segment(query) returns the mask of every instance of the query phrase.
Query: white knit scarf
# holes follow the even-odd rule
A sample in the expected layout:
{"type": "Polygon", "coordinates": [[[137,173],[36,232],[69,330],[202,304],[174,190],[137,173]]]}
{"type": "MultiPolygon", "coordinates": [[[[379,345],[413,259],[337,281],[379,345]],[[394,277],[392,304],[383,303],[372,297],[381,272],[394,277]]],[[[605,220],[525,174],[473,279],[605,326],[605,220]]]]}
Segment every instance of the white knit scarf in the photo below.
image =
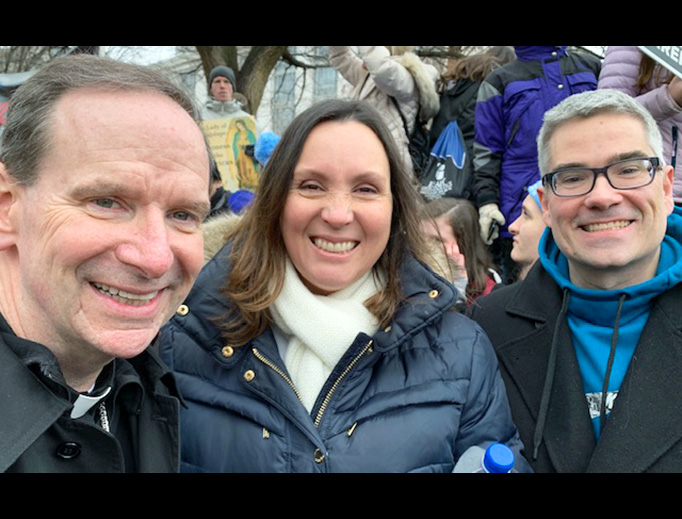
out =
{"type": "Polygon", "coordinates": [[[284,360],[286,366],[306,408],[310,412],[319,393],[332,370],[360,332],[372,335],[378,330],[378,324],[374,315],[370,313],[363,303],[381,288],[371,271],[350,286],[327,296],[316,295],[310,292],[301,280],[291,261],[287,258],[284,284],[281,293],[271,307],[271,313],[275,323],[289,341],[284,360]]]}

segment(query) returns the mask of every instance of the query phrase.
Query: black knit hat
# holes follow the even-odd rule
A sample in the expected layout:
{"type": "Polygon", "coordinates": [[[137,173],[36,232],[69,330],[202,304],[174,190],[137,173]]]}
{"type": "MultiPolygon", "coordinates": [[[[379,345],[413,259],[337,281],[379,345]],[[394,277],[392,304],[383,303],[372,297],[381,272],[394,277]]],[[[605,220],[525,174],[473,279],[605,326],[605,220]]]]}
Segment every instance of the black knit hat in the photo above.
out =
{"type": "Polygon", "coordinates": [[[209,75],[208,85],[209,89],[213,81],[216,77],[224,77],[231,83],[234,90],[236,91],[236,79],[233,70],[229,67],[223,65],[219,65],[212,69],[209,75]]]}

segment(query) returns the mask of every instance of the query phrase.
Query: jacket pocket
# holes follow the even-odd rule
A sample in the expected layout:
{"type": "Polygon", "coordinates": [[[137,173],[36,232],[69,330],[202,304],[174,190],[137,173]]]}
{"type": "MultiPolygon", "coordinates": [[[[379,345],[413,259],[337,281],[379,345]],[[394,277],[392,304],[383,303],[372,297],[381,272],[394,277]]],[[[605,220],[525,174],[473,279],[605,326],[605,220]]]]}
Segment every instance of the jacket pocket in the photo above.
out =
{"type": "Polygon", "coordinates": [[[506,87],[504,95],[505,112],[504,116],[506,121],[505,140],[507,148],[527,147],[529,142],[534,145],[537,131],[541,122],[542,112],[542,98],[540,79],[513,82],[506,87]]]}
{"type": "Polygon", "coordinates": [[[593,72],[579,72],[577,73],[566,76],[566,81],[568,82],[571,94],[574,94],[597,89],[597,85],[593,72]]]}

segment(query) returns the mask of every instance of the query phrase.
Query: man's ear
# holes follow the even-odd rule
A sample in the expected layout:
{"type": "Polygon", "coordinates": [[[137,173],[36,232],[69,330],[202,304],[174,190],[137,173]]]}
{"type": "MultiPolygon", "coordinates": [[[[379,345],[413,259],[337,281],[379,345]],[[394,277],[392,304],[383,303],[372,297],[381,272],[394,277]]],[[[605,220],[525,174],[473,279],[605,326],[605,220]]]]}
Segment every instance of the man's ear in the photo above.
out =
{"type": "Polygon", "coordinates": [[[663,172],[663,185],[665,201],[667,212],[666,214],[669,215],[673,212],[674,207],[673,188],[674,175],[675,169],[671,166],[665,166],[663,172]]]}
{"type": "Polygon", "coordinates": [[[13,180],[4,164],[0,161],[0,251],[5,250],[12,246],[16,243],[16,218],[12,217],[17,198],[16,193],[17,185],[13,180]]]}
{"type": "Polygon", "coordinates": [[[541,204],[542,216],[544,222],[546,226],[551,227],[551,217],[549,213],[547,197],[545,191],[544,185],[538,186],[537,193],[541,204]]]}

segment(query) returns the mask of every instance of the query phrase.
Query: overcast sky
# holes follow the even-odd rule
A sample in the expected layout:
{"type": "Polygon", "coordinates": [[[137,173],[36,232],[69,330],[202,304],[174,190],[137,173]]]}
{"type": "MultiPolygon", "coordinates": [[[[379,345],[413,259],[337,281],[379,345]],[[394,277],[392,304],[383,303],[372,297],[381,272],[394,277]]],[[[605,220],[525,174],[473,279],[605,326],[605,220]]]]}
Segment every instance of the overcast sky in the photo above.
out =
{"type": "Polygon", "coordinates": [[[172,57],[175,53],[175,46],[149,46],[121,47],[112,46],[104,48],[105,53],[113,58],[123,61],[141,64],[148,64],[157,62],[172,57]]]}

